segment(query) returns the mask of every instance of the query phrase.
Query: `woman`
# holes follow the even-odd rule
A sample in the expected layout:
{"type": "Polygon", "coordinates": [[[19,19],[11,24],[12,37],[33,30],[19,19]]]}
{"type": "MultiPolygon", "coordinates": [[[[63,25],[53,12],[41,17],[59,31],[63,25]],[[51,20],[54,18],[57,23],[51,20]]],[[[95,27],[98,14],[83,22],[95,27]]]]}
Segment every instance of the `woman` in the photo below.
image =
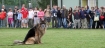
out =
{"type": "Polygon", "coordinates": [[[47,7],[44,11],[45,15],[45,19],[47,22],[47,27],[49,28],[51,20],[51,14],[50,5],[47,5],[47,7]]]}
{"type": "Polygon", "coordinates": [[[105,30],[105,6],[104,8],[104,21],[103,19],[104,28],[105,30]]]}
{"type": "Polygon", "coordinates": [[[73,23],[72,16],[73,11],[72,13],[73,10],[71,6],[69,9],[69,15],[68,15],[71,23],[73,23]]]}
{"type": "Polygon", "coordinates": [[[93,23],[92,28],[95,29],[95,28],[98,29],[100,24],[99,20],[100,12],[99,8],[96,6],[95,9],[95,14],[93,23]],[[96,24],[97,22],[97,26],[96,24]],[[97,19],[96,20],[96,18],[97,18],[97,19]]]}
{"type": "Polygon", "coordinates": [[[103,16],[103,19],[99,20],[101,21],[101,25],[105,30],[105,7],[100,8],[102,9],[101,13],[102,11],[101,16],[103,16]]]}
{"type": "Polygon", "coordinates": [[[41,7],[40,9],[39,7],[38,17],[39,21],[40,19],[44,20],[44,12],[41,7]]]}
{"type": "Polygon", "coordinates": [[[90,23],[89,27],[92,28],[93,21],[95,13],[95,8],[93,7],[91,7],[90,16],[89,15],[90,19],[90,23]]]}
{"type": "Polygon", "coordinates": [[[101,11],[100,18],[100,22],[101,28],[104,28],[104,18],[101,18],[105,16],[105,11],[104,7],[101,7],[101,11]]]}

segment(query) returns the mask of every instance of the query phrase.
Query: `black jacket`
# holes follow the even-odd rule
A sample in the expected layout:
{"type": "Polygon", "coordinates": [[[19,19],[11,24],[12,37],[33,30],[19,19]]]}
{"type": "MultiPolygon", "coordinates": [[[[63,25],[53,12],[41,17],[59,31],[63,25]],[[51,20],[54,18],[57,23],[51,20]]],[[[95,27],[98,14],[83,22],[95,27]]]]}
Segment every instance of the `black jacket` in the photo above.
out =
{"type": "Polygon", "coordinates": [[[58,18],[61,18],[61,14],[60,10],[58,10],[57,15],[58,18]]]}

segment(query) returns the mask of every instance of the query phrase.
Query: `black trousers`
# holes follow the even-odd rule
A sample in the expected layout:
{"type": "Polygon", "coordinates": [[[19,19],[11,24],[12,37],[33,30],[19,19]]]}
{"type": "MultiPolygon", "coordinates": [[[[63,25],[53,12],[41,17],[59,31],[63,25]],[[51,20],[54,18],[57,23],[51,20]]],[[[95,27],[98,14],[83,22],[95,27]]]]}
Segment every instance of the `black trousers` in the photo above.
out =
{"type": "Polygon", "coordinates": [[[18,26],[17,25],[18,20],[14,20],[14,27],[18,26]]]}
{"type": "Polygon", "coordinates": [[[92,29],[98,29],[100,25],[100,22],[98,21],[93,21],[92,29]],[[97,22],[97,26],[96,24],[97,22]]]}
{"type": "Polygon", "coordinates": [[[52,17],[52,28],[56,27],[57,29],[57,17],[52,17]]]}
{"type": "Polygon", "coordinates": [[[34,20],[33,19],[29,19],[28,21],[28,25],[31,29],[33,27],[34,23],[33,24],[34,20]]]}

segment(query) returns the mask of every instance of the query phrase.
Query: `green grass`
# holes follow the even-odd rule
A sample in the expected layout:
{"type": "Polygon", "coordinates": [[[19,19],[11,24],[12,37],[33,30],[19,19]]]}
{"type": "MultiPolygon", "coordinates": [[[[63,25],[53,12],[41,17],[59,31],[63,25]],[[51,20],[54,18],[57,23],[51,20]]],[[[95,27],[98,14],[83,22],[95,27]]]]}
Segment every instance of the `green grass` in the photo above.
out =
{"type": "Polygon", "coordinates": [[[28,45],[23,45],[9,46],[6,45],[12,45],[13,41],[16,40],[23,40],[26,34],[29,29],[0,29],[0,45],[4,45],[5,46],[0,46],[0,48],[105,48],[105,31],[103,28],[102,30],[100,29],[95,30],[94,28],[94,30],[90,29],[48,29],[45,34],[42,38],[42,44],[28,45]]]}

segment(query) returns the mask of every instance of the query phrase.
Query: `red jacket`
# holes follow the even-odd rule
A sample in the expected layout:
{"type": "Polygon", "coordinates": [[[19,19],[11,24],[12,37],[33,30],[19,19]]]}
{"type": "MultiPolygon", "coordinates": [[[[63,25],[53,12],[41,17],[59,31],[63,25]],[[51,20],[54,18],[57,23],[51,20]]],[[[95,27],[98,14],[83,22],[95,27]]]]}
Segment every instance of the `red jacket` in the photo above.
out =
{"type": "Polygon", "coordinates": [[[0,15],[0,19],[4,20],[6,17],[6,12],[1,12],[0,15]]]}
{"type": "Polygon", "coordinates": [[[28,9],[27,11],[24,7],[23,9],[22,7],[21,12],[23,16],[23,18],[27,18],[28,14],[28,9]]]}

